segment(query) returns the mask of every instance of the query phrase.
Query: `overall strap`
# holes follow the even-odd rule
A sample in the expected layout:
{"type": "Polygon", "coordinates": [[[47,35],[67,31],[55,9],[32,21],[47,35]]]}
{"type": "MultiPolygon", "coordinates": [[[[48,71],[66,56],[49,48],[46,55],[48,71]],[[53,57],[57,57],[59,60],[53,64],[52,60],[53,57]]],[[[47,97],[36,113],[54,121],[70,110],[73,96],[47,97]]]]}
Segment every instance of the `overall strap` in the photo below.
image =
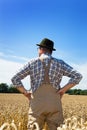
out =
{"type": "Polygon", "coordinates": [[[44,70],[44,78],[43,83],[47,83],[50,84],[49,76],[49,72],[51,60],[50,58],[50,62],[49,60],[47,67],[46,64],[43,62],[42,62],[44,70]]]}

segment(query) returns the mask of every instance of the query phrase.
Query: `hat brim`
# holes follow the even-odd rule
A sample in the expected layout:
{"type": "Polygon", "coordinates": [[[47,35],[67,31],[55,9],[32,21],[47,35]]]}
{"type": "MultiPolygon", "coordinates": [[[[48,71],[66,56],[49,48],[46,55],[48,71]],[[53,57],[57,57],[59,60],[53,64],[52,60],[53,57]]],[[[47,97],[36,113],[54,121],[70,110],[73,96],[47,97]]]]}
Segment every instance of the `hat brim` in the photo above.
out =
{"type": "Polygon", "coordinates": [[[45,46],[38,44],[35,45],[45,48],[53,50],[51,51],[56,51],[56,49],[54,48],[49,48],[45,46]]]}

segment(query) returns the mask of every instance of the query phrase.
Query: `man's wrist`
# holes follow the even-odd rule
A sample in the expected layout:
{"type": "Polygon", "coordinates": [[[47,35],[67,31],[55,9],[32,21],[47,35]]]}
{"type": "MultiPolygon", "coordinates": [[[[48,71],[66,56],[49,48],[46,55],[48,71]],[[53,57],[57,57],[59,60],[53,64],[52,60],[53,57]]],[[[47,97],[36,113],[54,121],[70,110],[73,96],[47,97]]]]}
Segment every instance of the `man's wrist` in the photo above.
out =
{"type": "Polygon", "coordinates": [[[26,94],[30,93],[29,90],[25,90],[21,93],[25,95],[26,94]]]}
{"type": "Polygon", "coordinates": [[[24,94],[28,93],[27,92],[27,90],[25,90],[21,93],[24,94]]]}

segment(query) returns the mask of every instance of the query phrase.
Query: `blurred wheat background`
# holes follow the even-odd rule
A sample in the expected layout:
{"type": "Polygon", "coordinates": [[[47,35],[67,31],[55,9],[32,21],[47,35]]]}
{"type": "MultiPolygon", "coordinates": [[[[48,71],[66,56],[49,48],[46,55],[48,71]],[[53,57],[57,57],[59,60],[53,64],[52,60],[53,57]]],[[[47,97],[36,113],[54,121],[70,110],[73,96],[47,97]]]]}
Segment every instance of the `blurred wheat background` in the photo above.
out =
{"type": "MultiPolygon", "coordinates": [[[[15,123],[15,124],[17,128],[17,130],[27,130],[28,113],[29,102],[28,99],[21,94],[0,94],[0,129],[1,127],[4,123],[10,123],[8,124],[14,123],[15,123]]],[[[62,99],[63,112],[65,121],[66,121],[70,122],[71,120],[71,119],[76,122],[77,121],[79,121],[80,124],[83,123],[82,125],[84,124],[85,126],[83,130],[86,130],[87,126],[87,96],[81,96],[69,95],[65,94],[62,99]]],[[[65,126],[61,126],[61,128],[57,128],[59,129],[57,130],[66,130],[62,128],[62,127],[66,127],[65,126]]],[[[46,126],[43,128],[46,130],[46,126]]],[[[14,130],[14,128],[12,129],[11,127],[11,130],[14,130]]],[[[2,130],[6,130],[8,129],[4,129],[2,130]]],[[[80,130],[79,128],[78,130],[80,130]]]]}

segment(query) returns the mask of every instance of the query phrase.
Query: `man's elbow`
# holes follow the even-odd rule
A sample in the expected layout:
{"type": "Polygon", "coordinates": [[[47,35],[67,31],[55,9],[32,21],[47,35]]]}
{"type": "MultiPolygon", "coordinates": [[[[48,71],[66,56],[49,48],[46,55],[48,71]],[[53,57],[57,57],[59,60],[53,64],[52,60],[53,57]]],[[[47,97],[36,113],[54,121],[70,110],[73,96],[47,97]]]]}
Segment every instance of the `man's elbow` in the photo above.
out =
{"type": "Polygon", "coordinates": [[[83,75],[81,73],[79,77],[80,81],[81,81],[83,77],[83,75]]]}
{"type": "Polygon", "coordinates": [[[77,84],[79,84],[83,77],[82,74],[79,74],[77,77],[77,84]]]}

